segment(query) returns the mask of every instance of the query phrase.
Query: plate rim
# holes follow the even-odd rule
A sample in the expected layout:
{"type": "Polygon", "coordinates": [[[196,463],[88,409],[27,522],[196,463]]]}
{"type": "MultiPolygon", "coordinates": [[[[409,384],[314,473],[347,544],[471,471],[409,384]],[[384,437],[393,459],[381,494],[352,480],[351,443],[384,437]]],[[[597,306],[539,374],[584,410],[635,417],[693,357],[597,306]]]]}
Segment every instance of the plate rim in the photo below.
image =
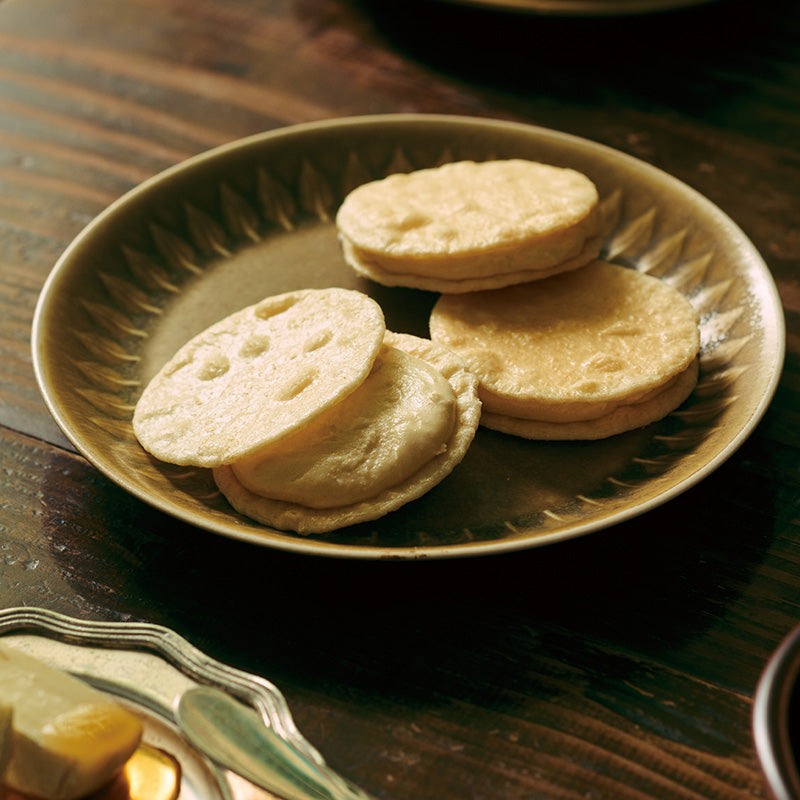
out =
{"type": "Polygon", "coordinates": [[[170,166],[128,190],[103,210],[80,231],[59,256],[42,286],[34,312],[31,335],[32,362],[38,387],[51,416],[78,453],[113,482],[134,496],[163,512],[198,528],[249,543],[308,555],[373,560],[410,560],[484,556],[554,544],[614,526],[655,509],[696,485],[731,457],[751,434],[763,417],[777,390],[785,357],[785,319],[779,293],[765,260],[738,224],[702,193],[656,166],[612,147],[574,134],[523,122],[474,116],[405,112],[347,116],[288,125],[245,136],[204,151],[170,166]],[[729,441],[689,476],[640,504],[618,511],[610,517],[589,521],[541,536],[517,537],[491,541],[389,548],[378,546],[343,544],[277,531],[280,538],[276,541],[255,531],[239,530],[206,519],[201,525],[194,515],[147,496],[128,482],[124,474],[108,473],[60,412],[53,392],[45,376],[45,323],[47,308],[54,287],[70,263],[72,256],[97,229],[133,201],[157,189],[174,175],[191,171],[233,152],[242,151],[274,139],[298,136],[321,129],[346,130],[364,126],[411,125],[451,125],[484,130],[509,130],[598,153],[669,184],[703,207],[708,214],[736,232],[742,243],[749,247],[752,264],[761,274],[774,312],[775,345],[772,368],[749,418],[729,441]]]}

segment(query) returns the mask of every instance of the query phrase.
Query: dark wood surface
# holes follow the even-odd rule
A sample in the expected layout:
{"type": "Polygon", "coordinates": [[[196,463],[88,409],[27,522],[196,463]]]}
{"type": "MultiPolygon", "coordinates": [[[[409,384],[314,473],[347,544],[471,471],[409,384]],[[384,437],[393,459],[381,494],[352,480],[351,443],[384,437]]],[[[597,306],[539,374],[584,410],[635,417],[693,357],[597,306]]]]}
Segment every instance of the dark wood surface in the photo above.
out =
{"type": "Polygon", "coordinates": [[[765,798],[749,729],[753,694],[764,663],[800,615],[800,7],[792,0],[717,3],[637,18],[563,19],[443,3],[329,0],[5,0],[0,3],[0,606],[37,605],[89,619],[147,620],[169,626],[214,657],[268,677],[284,691],[301,729],[337,770],[386,800],[516,800],[531,798],[765,798]],[[736,221],[762,253],[778,285],[787,320],[787,361],[774,402],[753,435],[725,465],[693,489],[655,511],[606,531],[550,547],[488,558],[424,563],[357,563],[269,551],[219,537],[172,520],[125,493],[74,452],[48,415],[34,379],[30,350],[31,321],[38,294],[56,259],[76,234],[117,196],[165,168],[212,146],[283,125],[348,115],[396,111],[441,112],[524,121],[587,137],[648,161],[696,188],[736,221]]]}

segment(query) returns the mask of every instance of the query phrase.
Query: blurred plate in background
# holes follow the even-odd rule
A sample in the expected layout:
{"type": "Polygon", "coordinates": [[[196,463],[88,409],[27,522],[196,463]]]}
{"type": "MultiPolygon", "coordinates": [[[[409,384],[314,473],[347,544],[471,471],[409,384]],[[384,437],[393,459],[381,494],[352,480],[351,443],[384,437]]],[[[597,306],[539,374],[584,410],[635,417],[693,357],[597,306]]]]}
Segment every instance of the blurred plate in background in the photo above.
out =
{"type": "Polygon", "coordinates": [[[437,0],[442,3],[531,14],[583,17],[600,16],[621,16],[645,14],[707,4],[715,0],[437,0]]]}
{"type": "Polygon", "coordinates": [[[753,733],[759,762],[773,800],[800,800],[800,625],[785,638],[768,662],[757,687],[753,712],[753,733]]]}

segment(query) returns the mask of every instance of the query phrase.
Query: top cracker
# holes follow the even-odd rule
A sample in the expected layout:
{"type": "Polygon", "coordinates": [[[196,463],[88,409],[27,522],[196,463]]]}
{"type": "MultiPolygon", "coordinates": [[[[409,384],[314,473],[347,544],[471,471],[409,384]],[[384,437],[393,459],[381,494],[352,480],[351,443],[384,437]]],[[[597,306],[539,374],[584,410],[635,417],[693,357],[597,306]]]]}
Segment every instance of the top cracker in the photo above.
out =
{"type": "Polygon", "coordinates": [[[599,250],[597,191],[590,178],[575,170],[519,159],[480,162],[462,161],[404,174],[397,174],[359,186],[346,197],[335,219],[346,257],[356,270],[388,285],[405,285],[442,291],[467,290],[526,280],[581,266],[594,258],[599,250]]]}
{"type": "Polygon", "coordinates": [[[144,448],[159,459],[176,464],[212,467],[235,462],[299,429],[358,387],[370,372],[385,335],[385,321],[379,305],[364,294],[350,290],[332,288],[291,292],[264,300],[227,317],[188,341],[148,384],[136,406],[133,419],[134,432],[144,448]]]}

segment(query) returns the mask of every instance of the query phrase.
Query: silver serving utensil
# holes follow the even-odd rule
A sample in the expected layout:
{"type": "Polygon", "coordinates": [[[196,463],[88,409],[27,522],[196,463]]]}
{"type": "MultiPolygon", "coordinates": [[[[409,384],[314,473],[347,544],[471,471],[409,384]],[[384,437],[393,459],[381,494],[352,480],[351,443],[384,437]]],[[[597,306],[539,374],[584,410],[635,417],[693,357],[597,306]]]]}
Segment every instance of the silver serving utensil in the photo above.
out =
{"type": "Polygon", "coordinates": [[[221,766],[286,800],[372,800],[366,793],[329,769],[323,762],[312,759],[302,753],[267,725],[255,711],[221,690],[209,687],[196,687],[186,691],[178,698],[175,708],[176,719],[183,733],[195,747],[221,766]]]}

